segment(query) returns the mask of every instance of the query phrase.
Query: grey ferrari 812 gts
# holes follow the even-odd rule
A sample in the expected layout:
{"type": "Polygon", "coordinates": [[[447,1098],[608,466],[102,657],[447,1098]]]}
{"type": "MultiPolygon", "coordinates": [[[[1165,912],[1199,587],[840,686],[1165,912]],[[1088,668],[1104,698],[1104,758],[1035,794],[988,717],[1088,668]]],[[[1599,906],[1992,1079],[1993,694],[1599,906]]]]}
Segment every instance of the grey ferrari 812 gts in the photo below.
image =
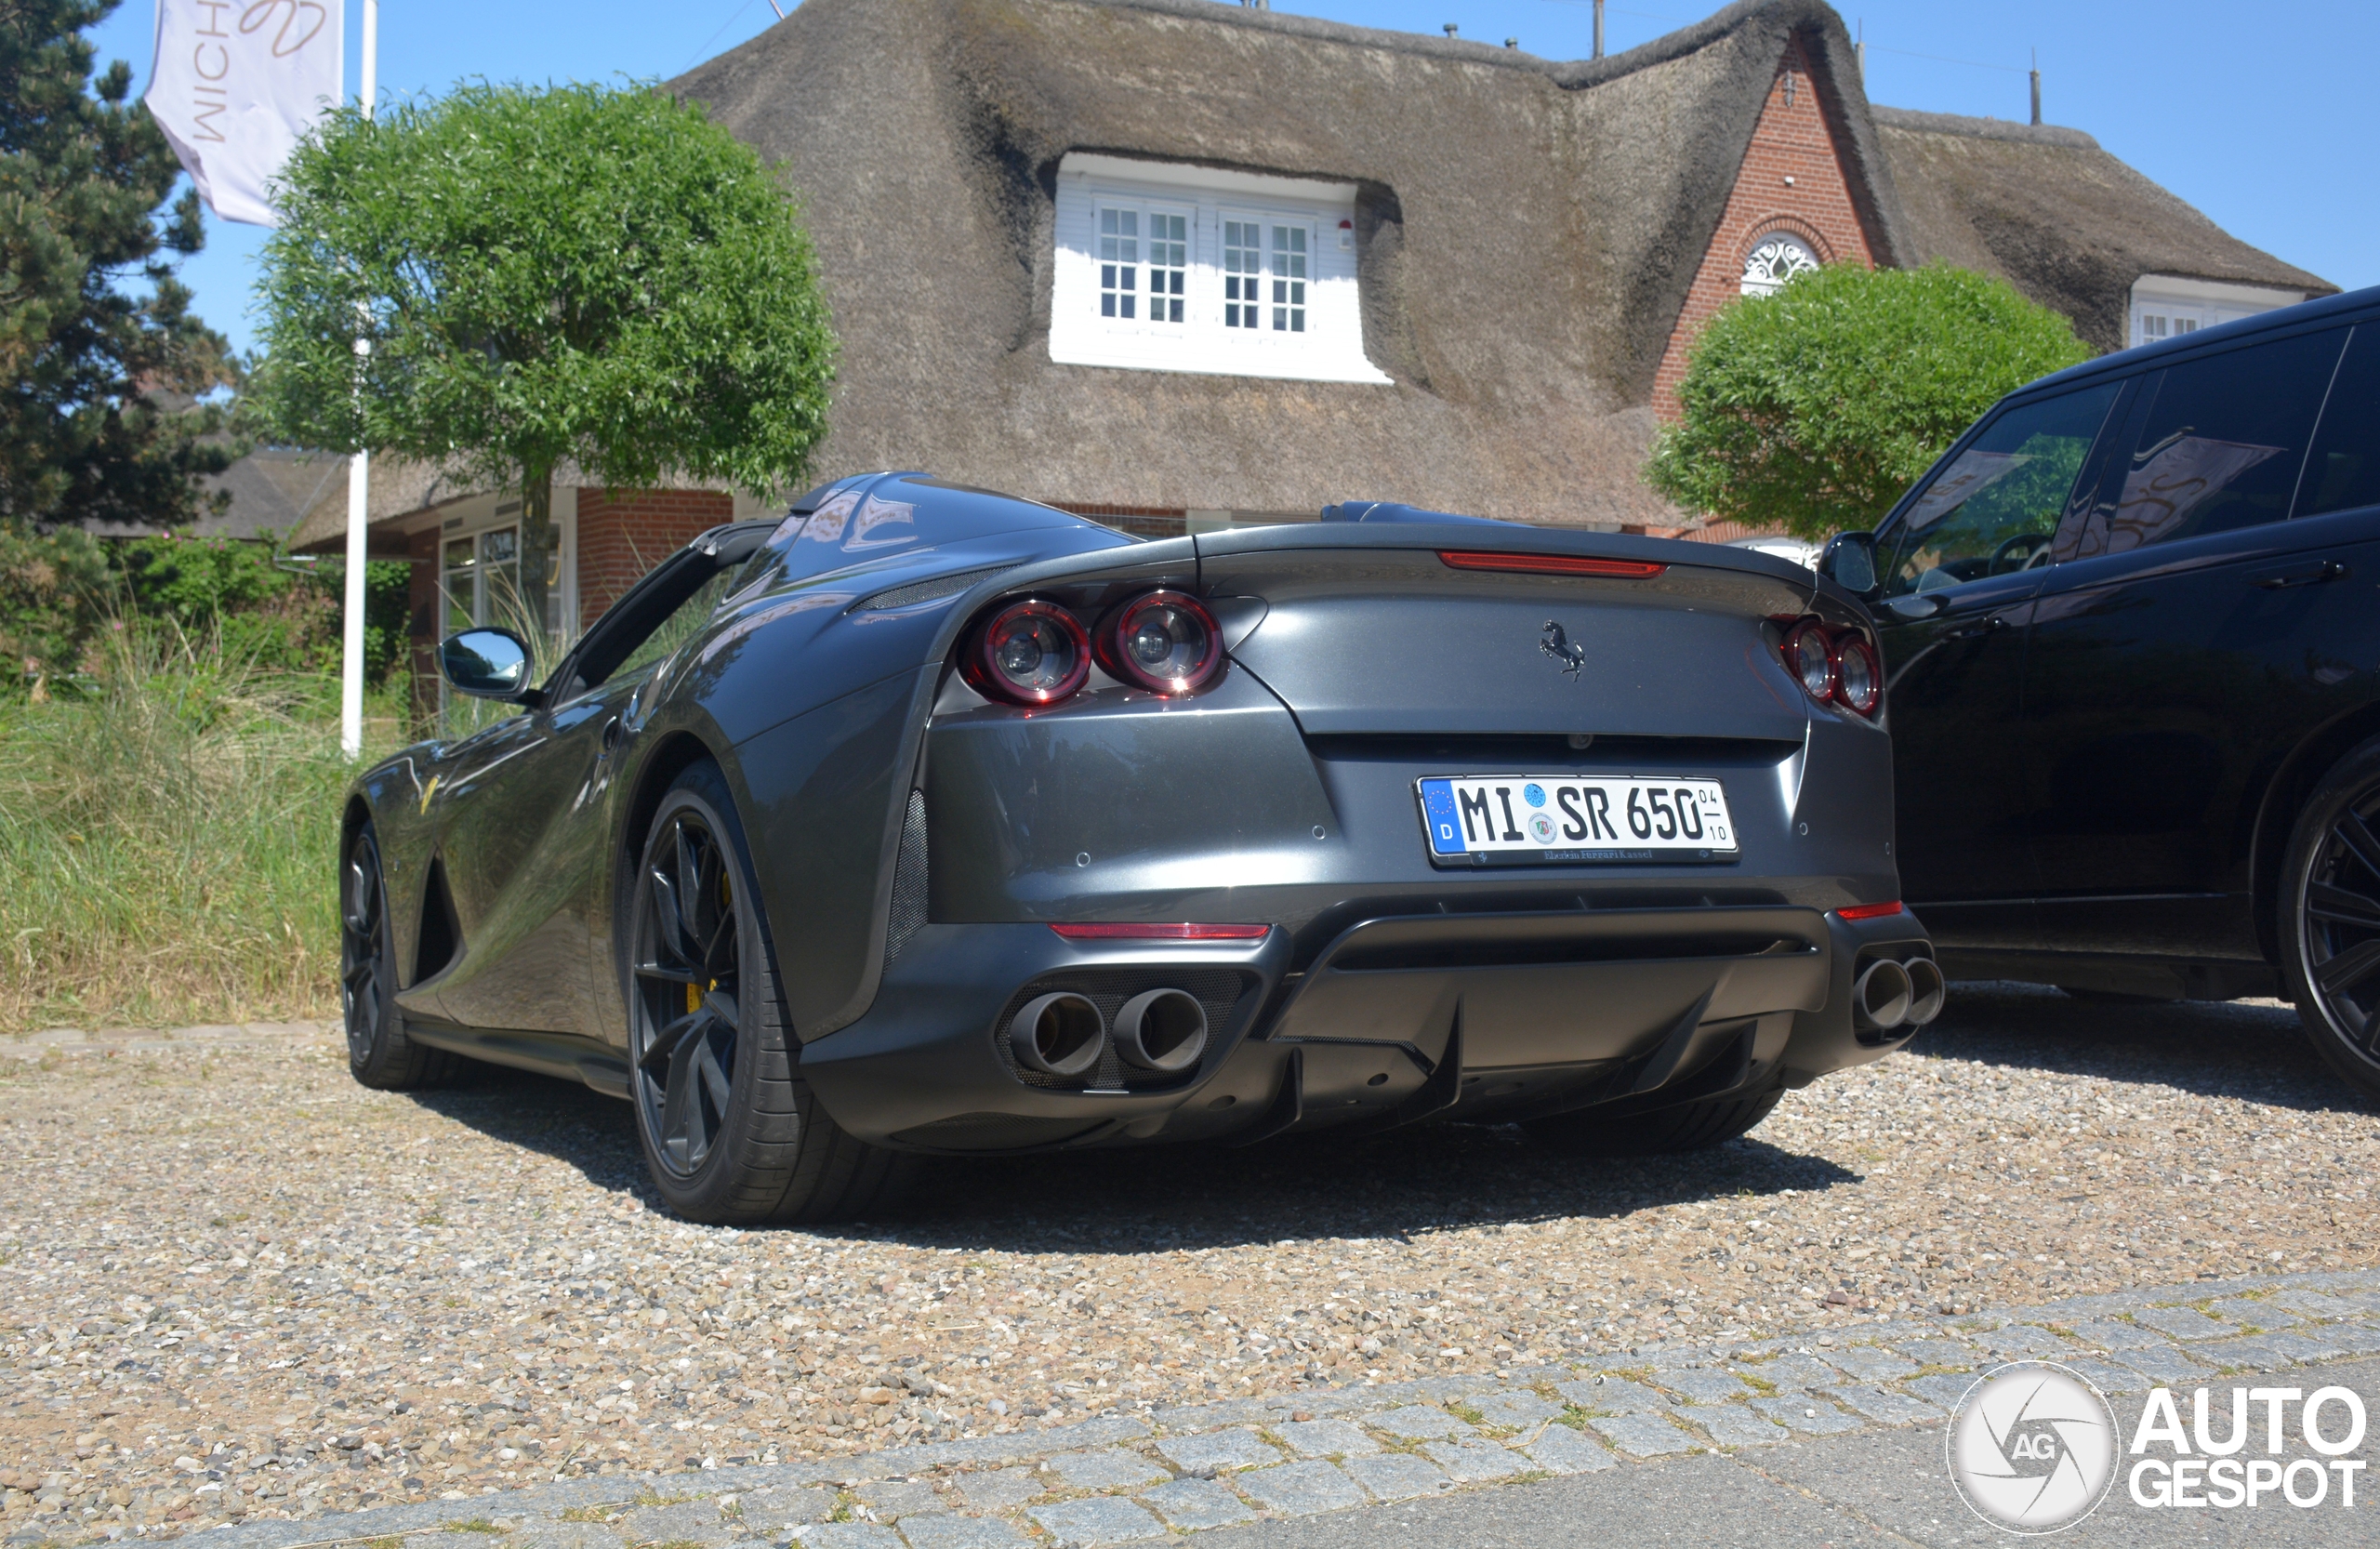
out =
{"type": "Polygon", "coordinates": [[[374,1087],[430,1085],[473,1059],[569,1077],[628,1101],[658,1195],[687,1218],[743,1223],[843,1218],[879,1207],[918,1158],[1207,1142],[1441,1121],[1520,1123],[1543,1143],[1595,1157],[1695,1148],[1743,1134],[1793,1086],[1889,1053],[1940,1010],[1944,988],[1921,924],[1898,903],[1884,695],[1871,629],[1857,600],[1792,563],[1739,548],[1520,525],[1371,503],[1330,507],[1318,521],[1145,541],[1057,510],[911,472],[839,480],[801,498],[784,521],[720,526],[667,560],[587,630],[540,683],[520,638],[471,629],[441,647],[451,688],[518,708],[473,735],[415,745],[362,774],[346,801],[341,854],[345,1024],[354,1074],[374,1087]]]}

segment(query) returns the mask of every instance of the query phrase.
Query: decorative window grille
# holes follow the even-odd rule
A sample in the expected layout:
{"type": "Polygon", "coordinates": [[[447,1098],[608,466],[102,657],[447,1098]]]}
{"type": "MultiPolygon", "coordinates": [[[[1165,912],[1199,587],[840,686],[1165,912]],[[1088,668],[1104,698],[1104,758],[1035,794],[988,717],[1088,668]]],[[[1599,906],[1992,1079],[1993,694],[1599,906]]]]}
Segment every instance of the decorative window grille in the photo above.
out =
{"type": "Polygon", "coordinates": [[[1139,258],[1139,211],[1104,206],[1100,211],[1101,316],[1131,320],[1136,316],[1139,258]]]}
{"type": "Polygon", "coordinates": [[[1303,333],[1306,324],[1307,232],[1302,226],[1276,225],[1272,227],[1272,328],[1276,331],[1303,333]]]}
{"type": "Polygon", "coordinates": [[[1746,296],[1767,296],[1775,293],[1794,276],[1819,268],[1818,257],[1801,240],[1786,233],[1772,233],[1760,239],[1745,260],[1740,282],[1740,293],[1746,296]]]}
{"type": "Polygon", "coordinates": [[[1223,222],[1224,319],[1226,328],[1256,329],[1259,324],[1259,294],[1263,264],[1261,222],[1228,220],[1223,222]]]}
{"type": "Polygon", "coordinates": [[[1189,262],[1189,218],[1183,215],[1152,211],[1148,215],[1147,269],[1149,321],[1178,324],[1183,322],[1189,262]]]}

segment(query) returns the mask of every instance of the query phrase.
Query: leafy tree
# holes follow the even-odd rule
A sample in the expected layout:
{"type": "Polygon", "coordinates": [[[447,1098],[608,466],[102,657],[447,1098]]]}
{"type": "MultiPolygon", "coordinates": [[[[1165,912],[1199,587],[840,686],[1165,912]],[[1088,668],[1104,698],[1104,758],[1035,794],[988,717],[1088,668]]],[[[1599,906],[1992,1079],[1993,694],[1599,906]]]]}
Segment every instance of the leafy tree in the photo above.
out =
{"type": "Polygon", "coordinates": [[[254,391],[264,419],[284,440],[324,448],[385,450],[450,465],[522,492],[522,613],[543,620],[552,476],[567,461],[612,485],[648,484],[669,470],[762,491],[798,480],[824,431],[835,343],[791,199],[753,152],[692,106],[649,90],[575,85],[541,90],[481,84],[365,119],[350,109],[329,117],[287,163],[258,285],[267,325],[254,391]]]}
{"type": "Polygon", "coordinates": [[[1683,507],[1756,525],[1780,523],[1794,535],[1816,539],[1843,529],[1870,527],[1980,414],[2009,391],[2089,357],[2064,316],[2029,301],[2003,281],[1947,266],[1873,271],[1844,263],[1799,275],[1769,298],[1748,298],[1721,311],[1695,343],[1680,391],[1683,418],[1660,435],[1645,474],[1651,486],[1683,507]]]}
{"type": "Polygon", "coordinates": [[[173,264],[203,245],[199,198],[192,189],[165,207],[181,169],[146,108],[127,101],[130,68],[117,60],[92,82],[93,46],[80,33],[113,10],[118,0],[0,0],[0,521],[50,524],[105,520],[175,523],[195,515],[201,500],[195,476],[225,468],[239,448],[218,437],[220,411],[182,403],[236,379],[227,343],[190,313],[190,292],[173,278],[173,264]],[[148,289],[145,298],[123,288],[136,280],[148,289]]]}

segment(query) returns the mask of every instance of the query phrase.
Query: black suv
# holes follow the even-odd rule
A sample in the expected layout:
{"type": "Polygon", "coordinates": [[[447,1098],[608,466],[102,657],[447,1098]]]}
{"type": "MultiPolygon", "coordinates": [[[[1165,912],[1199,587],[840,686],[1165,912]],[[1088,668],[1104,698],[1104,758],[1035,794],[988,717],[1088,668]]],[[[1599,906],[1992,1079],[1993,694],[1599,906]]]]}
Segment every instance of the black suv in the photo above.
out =
{"type": "Polygon", "coordinates": [[[2296,1003],[2323,1055],[2363,1090],[2380,1095],[2380,287],[2327,298],[2101,359],[2023,388],[1984,416],[1871,533],[1838,536],[1819,568],[1870,602],[1886,657],[1896,760],[1899,874],[1952,976],[2030,979],[2084,995],[2216,1000],[2283,992],[2296,1003]]]}

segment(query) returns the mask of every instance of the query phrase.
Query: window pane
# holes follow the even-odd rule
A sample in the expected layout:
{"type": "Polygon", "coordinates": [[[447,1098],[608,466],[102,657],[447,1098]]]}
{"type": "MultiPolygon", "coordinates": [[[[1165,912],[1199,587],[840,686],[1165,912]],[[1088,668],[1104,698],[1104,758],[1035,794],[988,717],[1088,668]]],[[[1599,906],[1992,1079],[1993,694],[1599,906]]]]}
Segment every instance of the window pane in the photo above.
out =
{"type": "Polygon", "coordinates": [[[1154,322],[1180,323],[1183,319],[1183,302],[1172,298],[1185,295],[1188,248],[1188,217],[1173,214],[1151,213],[1148,218],[1148,291],[1152,298],[1148,317],[1154,322]]]}
{"type": "Polygon", "coordinates": [[[1272,327],[1277,331],[1302,332],[1305,318],[1306,232],[1302,227],[1278,226],[1272,227],[1273,309],[1272,327]]]}
{"type": "Polygon", "coordinates": [[[1141,212],[1117,207],[1104,207],[1100,210],[1101,316],[1127,320],[1135,319],[1138,311],[1135,293],[1139,290],[1140,231],[1141,212]]]}
{"type": "Polygon", "coordinates": [[[654,629],[610,675],[606,682],[615,682],[646,669],[696,636],[729,594],[741,567],[730,566],[708,579],[654,629]]]}
{"type": "Polygon", "coordinates": [[[2380,324],[2366,324],[2358,327],[2330,391],[2299,489],[2295,515],[2307,516],[2380,504],[2380,324]]]}
{"type": "Polygon", "coordinates": [[[1924,487],[1891,536],[1884,585],[1890,595],[1929,591],[2048,563],[2049,548],[2079,471],[2122,385],[2109,383],[2005,413],[1924,487]]]}
{"type": "Polygon", "coordinates": [[[1262,270],[1261,228],[1257,222],[1227,221],[1223,224],[1224,321],[1226,328],[1258,328],[1260,274],[1262,270]]]}
{"type": "Polygon", "coordinates": [[[2121,552],[2162,542],[2283,520],[2288,513],[2313,425],[2343,343],[2346,330],[2335,330],[2229,351],[2169,368],[2145,385],[2149,405],[2132,442],[2114,510],[2105,521],[2105,552],[2121,552]]]}

